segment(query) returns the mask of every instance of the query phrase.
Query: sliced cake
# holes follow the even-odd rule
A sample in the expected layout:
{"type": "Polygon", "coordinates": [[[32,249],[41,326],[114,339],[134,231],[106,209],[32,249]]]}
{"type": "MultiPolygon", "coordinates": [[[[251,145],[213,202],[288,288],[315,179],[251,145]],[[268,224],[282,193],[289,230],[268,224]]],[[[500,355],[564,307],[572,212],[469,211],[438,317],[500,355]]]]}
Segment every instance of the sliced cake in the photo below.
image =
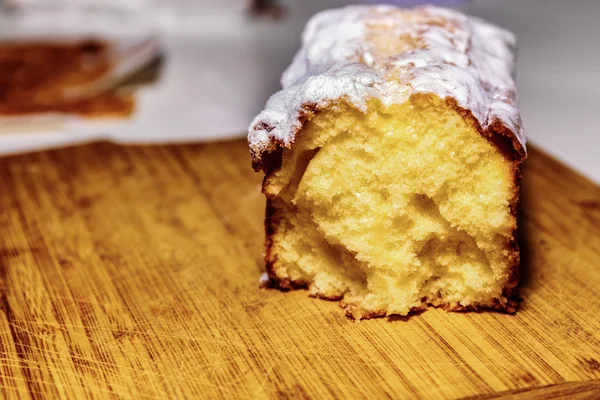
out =
{"type": "Polygon", "coordinates": [[[428,7],[405,10],[389,6],[356,6],[322,12],[307,23],[301,49],[282,78],[283,90],[272,96],[265,108],[251,124],[248,136],[254,168],[265,172],[263,191],[267,198],[265,257],[270,284],[283,289],[308,288],[311,296],[340,301],[348,316],[358,319],[396,314],[403,315],[429,306],[442,307],[449,311],[491,309],[516,312],[519,271],[519,253],[516,239],[520,165],[527,155],[518,107],[513,73],[515,36],[482,20],[442,8],[428,7]]]}

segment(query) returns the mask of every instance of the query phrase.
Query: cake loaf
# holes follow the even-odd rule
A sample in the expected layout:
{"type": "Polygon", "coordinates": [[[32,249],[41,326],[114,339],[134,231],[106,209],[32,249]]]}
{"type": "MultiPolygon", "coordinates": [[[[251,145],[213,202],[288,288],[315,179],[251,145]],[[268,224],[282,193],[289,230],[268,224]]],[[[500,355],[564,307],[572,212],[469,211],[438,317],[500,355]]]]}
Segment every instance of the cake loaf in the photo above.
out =
{"type": "Polygon", "coordinates": [[[511,33],[481,20],[447,9],[429,6],[406,10],[390,6],[355,6],[318,13],[305,27],[302,47],[282,78],[283,89],[271,97],[266,106],[250,125],[248,139],[254,168],[265,172],[263,191],[267,198],[265,260],[270,284],[281,289],[308,288],[310,296],[339,301],[348,316],[356,319],[409,313],[429,306],[442,307],[448,311],[492,309],[516,312],[520,261],[516,237],[520,165],[527,155],[513,75],[515,38],[511,33]]]}

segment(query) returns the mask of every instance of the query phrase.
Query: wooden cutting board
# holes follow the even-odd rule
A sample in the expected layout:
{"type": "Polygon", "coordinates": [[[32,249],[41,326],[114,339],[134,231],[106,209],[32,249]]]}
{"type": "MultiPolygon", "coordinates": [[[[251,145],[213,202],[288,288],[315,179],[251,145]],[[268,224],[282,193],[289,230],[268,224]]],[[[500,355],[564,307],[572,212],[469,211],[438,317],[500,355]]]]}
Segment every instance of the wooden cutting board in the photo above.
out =
{"type": "Polygon", "coordinates": [[[140,399],[191,398],[455,398],[509,392],[504,398],[600,398],[600,188],[533,148],[524,170],[522,219],[525,275],[521,310],[514,316],[497,313],[449,313],[434,309],[409,318],[385,318],[356,323],[346,318],[336,303],[312,299],[303,291],[285,293],[257,288],[261,269],[263,198],[260,192],[261,176],[251,170],[245,141],[218,144],[162,147],[121,147],[104,143],[1,159],[0,164],[0,391],[2,397],[75,399],[86,397],[140,399]]]}

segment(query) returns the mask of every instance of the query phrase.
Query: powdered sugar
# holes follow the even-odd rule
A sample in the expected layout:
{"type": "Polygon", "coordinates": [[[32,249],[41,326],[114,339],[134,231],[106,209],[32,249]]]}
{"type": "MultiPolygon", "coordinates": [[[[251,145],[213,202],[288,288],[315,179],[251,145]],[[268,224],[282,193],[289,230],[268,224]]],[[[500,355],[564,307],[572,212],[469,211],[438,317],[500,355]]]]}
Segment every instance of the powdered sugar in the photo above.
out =
{"type": "Polygon", "coordinates": [[[278,145],[290,147],[303,122],[302,116],[306,109],[317,110],[342,98],[363,111],[367,99],[377,97],[385,104],[402,103],[413,93],[433,93],[443,98],[451,97],[462,107],[471,111],[484,130],[497,120],[513,133],[525,151],[525,139],[516,102],[516,89],[513,77],[515,39],[512,34],[477,18],[468,17],[455,11],[431,6],[409,10],[402,10],[392,6],[353,6],[319,13],[308,22],[303,35],[303,45],[282,77],[283,90],[272,96],[265,108],[250,125],[248,137],[254,161],[259,162],[263,153],[273,151],[278,145]]]}

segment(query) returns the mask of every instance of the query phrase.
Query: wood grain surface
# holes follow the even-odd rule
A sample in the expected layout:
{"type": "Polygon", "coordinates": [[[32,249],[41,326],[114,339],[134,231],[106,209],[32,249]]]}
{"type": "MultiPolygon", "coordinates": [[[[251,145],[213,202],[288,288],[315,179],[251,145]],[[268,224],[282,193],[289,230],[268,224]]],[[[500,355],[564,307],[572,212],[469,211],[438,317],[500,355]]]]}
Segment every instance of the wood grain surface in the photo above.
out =
{"type": "Polygon", "coordinates": [[[262,265],[264,199],[260,192],[261,175],[253,173],[244,140],[229,143],[164,147],[121,147],[104,143],[0,159],[0,396],[8,398],[113,398],[136,399],[193,398],[455,398],[479,396],[486,398],[600,398],[600,229],[600,188],[534,149],[524,169],[521,225],[526,275],[523,284],[521,310],[514,316],[497,313],[448,313],[435,309],[407,318],[376,319],[356,323],[346,318],[336,303],[308,298],[306,291],[284,293],[257,288],[262,265]]]}

